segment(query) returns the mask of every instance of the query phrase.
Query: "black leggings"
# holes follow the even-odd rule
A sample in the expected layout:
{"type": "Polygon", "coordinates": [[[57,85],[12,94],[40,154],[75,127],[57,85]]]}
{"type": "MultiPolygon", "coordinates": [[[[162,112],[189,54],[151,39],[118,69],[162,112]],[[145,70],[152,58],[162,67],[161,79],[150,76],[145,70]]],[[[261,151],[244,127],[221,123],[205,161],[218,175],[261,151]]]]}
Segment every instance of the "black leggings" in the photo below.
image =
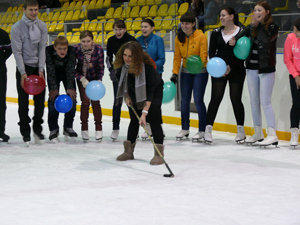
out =
{"type": "Polygon", "coordinates": [[[292,107],[290,111],[290,116],[291,128],[299,128],[300,114],[300,89],[297,89],[297,84],[296,86],[295,78],[291,75],[289,75],[290,80],[290,84],[292,99],[292,107]]]}
{"type": "Polygon", "coordinates": [[[242,96],[244,80],[245,80],[245,75],[241,74],[238,81],[240,82],[236,82],[227,77],[216,78],[212,77],[212,83],[211,100],[208,107],[207,116],[207,125],[213,125],[217,114],[218,109],[224,95],[225,89],[227,84],[227,80],[229,81],[230,95],[231,102],[233,107],[234,113],[236,119],[237,125],[239,125],[243,126],[244,124],[244,116],[245,118],[244,108],[243,104],[241,100],[242,96]]]}

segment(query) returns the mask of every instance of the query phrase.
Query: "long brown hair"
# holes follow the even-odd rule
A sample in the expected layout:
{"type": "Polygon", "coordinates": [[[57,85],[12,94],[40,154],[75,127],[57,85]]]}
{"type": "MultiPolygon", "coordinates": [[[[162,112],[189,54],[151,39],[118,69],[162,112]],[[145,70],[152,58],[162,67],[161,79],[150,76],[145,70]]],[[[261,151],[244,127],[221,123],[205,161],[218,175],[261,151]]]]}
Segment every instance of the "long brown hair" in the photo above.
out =
{"type": "Polygon", "coordinates": [[[145,51],[144,53],[143,49],[139,43],[135,41],[131,41],[122,45],[118,52],[117,51],[116,58],[114,64],[114,68],[117,69],[123,66],[125,62],[124,61],[123,56],[125,49],[129,49],[130,50],[132,55],[131,62],[132,62],[130,66],[129,65],[128,73],[134,74],[134,76],[139,76],[143,69],[143,63],[149,64],[153,66],[153,61],[152,63],[151,58],[145,51]]]}
{"type": "MultiPolygon", "coordinates": [[[[272,16],[270,3],[269,5],[268,1],[262,0],[256,3],[258,4],[255,4],[264,8],[266,12],[269,11],[269,13],[265,16],[263,26],[264,24],[264,29],[267,30],[270,25],[273,21],[272,16]]],[[[252,35],[253,37],[257,37],[257,29],[255,28],[252,35]]]]}

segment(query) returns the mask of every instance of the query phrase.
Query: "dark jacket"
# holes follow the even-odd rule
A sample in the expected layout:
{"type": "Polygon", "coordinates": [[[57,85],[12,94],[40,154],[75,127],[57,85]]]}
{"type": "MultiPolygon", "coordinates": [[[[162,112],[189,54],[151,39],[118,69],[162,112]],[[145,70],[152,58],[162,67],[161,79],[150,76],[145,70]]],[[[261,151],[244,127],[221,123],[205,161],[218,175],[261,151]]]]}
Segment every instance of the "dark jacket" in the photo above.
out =
{"type": "MultiPolygon", "coordinates": [[[[146,101],[150,101],[153,104],[160,104],[162,103],[163,91],[163,87],[164,83],[159,73],[155,70],[153,66],[148,64],[145,64],[146,88],[146,93],[147,97],[146,101]]],[[[135,90],[135,79],[134,74],[128,74],[128,93],[133,103],[136,103],[135,90]]],[[[118,80],[120,79],[121,71],[122,68],[118,68],[116,75],[118,80]]]]}
{"type": "MultiPolygon", "coordinates": [[[[256,29],[257,29],[257,37],[256,37],[258,45],[259,67],[259,73],[268,73],[275,72],[276,70],[275,65],[276,67],[276,45],[279,27],[274,23],[272,22],[266,30],[265,30],[264,26],[260,22],[259,24],[256,29]]],[[[254,28],[254,27],[251,23],[248,27],[236,36],[236,40],[245,35],[249,37],[251,37],[252,32],[254,28]]],[[[252,50],[252,48],[246,62],[246,68],[249,61],[252,50]]]]}
{"type": "Polygon", "coordinates": [[[12,53],[11,46],[11,42],[9,36],[7,32],[1,29],[0,30],[0,68],[5,67],[6,65],[5,63],[8,58],[9,58],[12,53]]]}
{"type": "Polygon", "coordinates": [[[66,79],[67,83],[67,89],[75,89],[75,81],[74,83],[75,77],[75,50],[73,46],[68,46],[68,50],[66,56],[63,58],[57,55],[53,45],[51,45],[46,47],[46,60],[47,78],[49,90],[58,90],[58,84],[57,86],[58,81],[60,81],[66,79]]]}

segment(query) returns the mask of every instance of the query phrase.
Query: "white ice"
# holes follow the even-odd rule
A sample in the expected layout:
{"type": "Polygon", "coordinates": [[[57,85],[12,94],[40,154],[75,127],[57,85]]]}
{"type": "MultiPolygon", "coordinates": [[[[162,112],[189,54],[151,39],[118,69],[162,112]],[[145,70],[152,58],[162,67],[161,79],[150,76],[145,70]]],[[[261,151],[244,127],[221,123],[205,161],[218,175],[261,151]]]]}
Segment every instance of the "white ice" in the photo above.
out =
{"type": "MultiPolygon", "coordinates": [[[[165,138],[165,159],[175,175],[174,179],[162,177],[169,172],[164,165],[152,166],[149,163],[154,153],[152,142],[139,140],[135,150],[135,160],[123,162],[116,161],[116,157],[123,152],[122,142],[126,139],[128,119],[122,119],[119,139],[114,142],[109,138],[112,128],[111,117],[103,117],[104,140],[98,144],[94,140],[93,114],[90,114],[90,142],[86,143],[81,142],[79,113],[75,114],[74,129],[80,134],[76,143],[65,143],[61,134],[61,143],[53,144],[48,141],[42,145],[25,146],[19,133],[17,109],[17,104],[9,103],[7,111],[6,132],[11,138],[8,144],[0,143],[0,225],[92,225],[96,224],[115,225],[184,225],[300,225],[300,146],[293,150],[286,141],[279,141],[280,148],[270,147],[261,149],[256,146],[249,146],[234,143],[234,134],[213,131],[214,142],[210,145],[202,143],[192,143],[190,139],[176,142],[175,135],[180,131],[180,126],[164,124],[165,138]]],[[[47,108],[45,112],[44,134],[48,139],[47,108]]],[[[190,136],[194,135],[197,130],[191,127],[190,136]]],[[[59,122],[62,128],[63,117],[61,113],[59,122]]],[[[32,106],[29,112],[32,116],[32,106]]]]}

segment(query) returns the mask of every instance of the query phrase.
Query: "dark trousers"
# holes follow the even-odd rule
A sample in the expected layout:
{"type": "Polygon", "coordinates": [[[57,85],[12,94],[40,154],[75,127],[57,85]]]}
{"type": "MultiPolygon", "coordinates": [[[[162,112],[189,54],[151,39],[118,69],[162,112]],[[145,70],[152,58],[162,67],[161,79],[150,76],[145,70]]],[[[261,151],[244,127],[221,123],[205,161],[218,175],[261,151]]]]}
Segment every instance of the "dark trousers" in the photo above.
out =
{"type": "MultiPolygon", "coordinates": [[[[48,101],[48,122],[49,130],[52,131],[59,128],[58,123],[59,112],[56,110],[54,104],[55,100],[58,96],[57,95],[53,101],[52,102],[49,98],[48,101]]],[[[72,103],[73,103],[71,110],[69,112],[65,113],[64,120],[64,125],[62,125],[66,128],[71,128],[73,127],[73,123],[76,111],[76,105],[77,101],[72,99],[72,103]]],[[[61,75],[56,77],[57,86],[59,91],[60,83],[62,80],[65,89],[67,92],[67,82],[66,77],[65,75],[61,75]]],[[[74,86],[76,90],[75,82],[75,78],[74,80],[74,86]]]]}
{"type": "MultiPolygon", "coordinates": [[[[28,115],[29,107],[28,109],[29,103],[29,96],[24,90],[21,86],[21,75],[17,68],[16,77],[16,81],[18,96],[18,111],[20,122],[19,120],[20,131],[23,137],[29,137],[30,135],[31,129],[29,124],[31,121],[30,117],[28,115]]],[[[42,133],[43,116],[44,112],[45,90],[41,93],[33,96],[34,104],[33,128],[33,131],[38,134],[42,133]]],[[[33,75],[38,75],[38,68],[36,68],[25,65],[25,70],[28,76],[33,75]]]]}
{"type": "MultiPolygon", "coordinates": [[[[158,144],[163,144],[163,133],[161,125],[161,104],[151,104],[150,108],[149,109],[147,117],[146,115],[147,120],[150,124],[151,129],[152,131],[154,142],[158,144]]],[[[139,130],[140,124],[139,126],[139,121],[134,113],[130,107],[129,106],[130,121],[127,134],[127,140],[129,140],[133,144],[136,140],[139,130]]],[[[142,113],[142,110],[137,109],[137,107],[135,103],[133,106],[139,116],[140,117],[142,113]]]]}
{"type": "Polygon", "coordinates": [[[113,124],[113,130],[119,130],[119,128],[121,112],[122,103],[120,103],[116,105],[116,97],[118,89],[118,82],[116,81],[111,82],[113,83],[114,96],[113,111],[113,116],[112,120],[113,124]]]}
{"type": "Polygon", "coordinates": [[[297,84],[296,86],[295,78],[291,75],[289,76],[290,80],[290,86],[292,98],[292,107],[290,112],[290,116],[291,128],[299,128],[300,116],[300,89],[297,89],[297,84]]]}
{"type": "Polygon", "coordinates": [[[7,71],[6,66],[2,66],[1,68],[0,66],[0,81],[1,79],[0,86],[0,135],[4,133],[5,129],[6,119],[5,120],[6,110],[6,99],[7,81],[7,71]]]}

